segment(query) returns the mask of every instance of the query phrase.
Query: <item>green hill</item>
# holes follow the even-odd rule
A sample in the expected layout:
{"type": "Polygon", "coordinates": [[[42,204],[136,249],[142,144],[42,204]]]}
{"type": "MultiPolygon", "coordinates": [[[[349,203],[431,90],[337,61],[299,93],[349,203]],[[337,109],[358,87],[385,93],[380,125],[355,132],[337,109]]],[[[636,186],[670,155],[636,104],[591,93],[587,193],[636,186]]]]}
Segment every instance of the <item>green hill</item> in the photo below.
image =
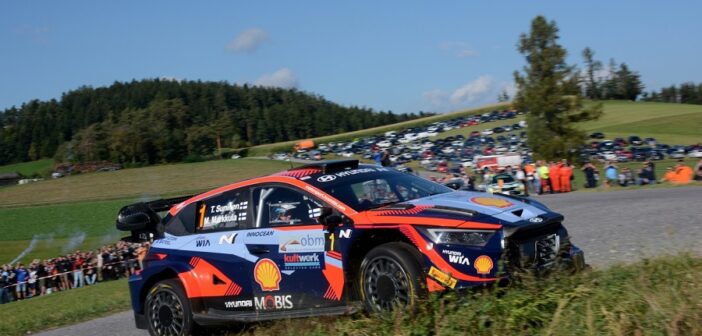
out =
{"type": "MultiPolygon", "coordinates": [[[[82,249],[94,248],[117,239],[120,233],[113,228],[114,216],[121,206],[136,200],[194,193],[248,178],[264,175],[289,168],[289,163],[275,161],[251,159],[240,159],[154,166],[116,171],[76,175],[60,179],[0,188],[0,230],[4,233],[0,239],[0,263],[9,261],[29,246],[33,238],[37,239],[32,250],[25,258],[54,256],[62,252],[68,242],[82,249]]],[[[623,137],[634,134],[644,137],[652,136],[665,143],[688,144],[702,142],[702,106],[692,105],[611,101],[605,103],[605,114],[600,120],[583,124],[585,131],[603,131],[607,138],[623,137]]],[[[381,127],[319,138],[318,142],[346,140],[384,132],[393,129],[402,129],[500,108],[505,105],[491,105],[485,107],[429,117],[381,127]]],[[[443,133],[439,137],[459,134],[467,134],[471,131],[517,122],[513,119],[458,129],[443,133]]],[[[280,150],[290,150],[292,141],[251,148],[251,153],[265,154],[280,150]]],[[[0,171],[14,170],[18,166],[3,166],[0,171]]],[[[43,161],[28,166],[44,165],[43,161]]]]}

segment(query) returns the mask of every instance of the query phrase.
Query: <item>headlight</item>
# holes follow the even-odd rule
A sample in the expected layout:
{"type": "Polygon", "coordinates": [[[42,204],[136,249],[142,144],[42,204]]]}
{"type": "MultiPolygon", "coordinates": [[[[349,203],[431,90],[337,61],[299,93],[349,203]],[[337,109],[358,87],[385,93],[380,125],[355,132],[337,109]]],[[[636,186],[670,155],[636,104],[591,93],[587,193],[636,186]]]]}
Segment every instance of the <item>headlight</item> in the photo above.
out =
{"type": "Polygon", "coordinates": [[[481,247],[485,246],[490,240],[495,233],[495,231],[483,230],[469,230],[453,229],[431,228],[427,228],[426,231],[435,244],[454,244],[481,247]]]}

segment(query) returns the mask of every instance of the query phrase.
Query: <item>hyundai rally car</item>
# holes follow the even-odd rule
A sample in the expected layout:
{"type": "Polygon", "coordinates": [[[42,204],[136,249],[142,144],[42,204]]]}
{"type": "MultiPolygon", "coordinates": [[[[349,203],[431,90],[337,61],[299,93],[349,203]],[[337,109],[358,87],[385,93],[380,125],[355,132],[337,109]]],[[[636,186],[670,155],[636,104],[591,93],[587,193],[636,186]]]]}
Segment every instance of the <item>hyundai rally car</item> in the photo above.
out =
{"type": "Polygon", "coordinates": [[[413,305],[430,292],[464,289],[501,281],[520,270],[550,270],[558,265],[576,270],[584,266],[584,253],[570,242],[568,233],[562,224],[563,217],[534,200],[454,190],[415,176],[379,166],[361,165],[355,160],[322,162],[225,186],[199,195],[129,205],[119,211],[117,228],[133,233],[128,239],[153,242],[143,262],[144,268],[128,280],[137,327],[147,329],[153,335],[188,334],[193,327],[238,322],[351,313],[361,306],[372,312],[413,305]]]}

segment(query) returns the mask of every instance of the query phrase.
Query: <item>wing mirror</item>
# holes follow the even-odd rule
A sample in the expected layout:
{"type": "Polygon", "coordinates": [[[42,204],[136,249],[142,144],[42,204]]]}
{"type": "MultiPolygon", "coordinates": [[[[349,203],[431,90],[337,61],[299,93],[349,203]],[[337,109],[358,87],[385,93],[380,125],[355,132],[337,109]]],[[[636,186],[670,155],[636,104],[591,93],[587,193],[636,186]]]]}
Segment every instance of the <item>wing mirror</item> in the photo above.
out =
{"type": "Polygon", "coordinates": [[[333,228],[339,226],[343,223],[343,217],[333,212],[332,208],[328,207],[321,208],[321,213],[319,218],[321,223],[325,226],[329,228],[333,228]]]}

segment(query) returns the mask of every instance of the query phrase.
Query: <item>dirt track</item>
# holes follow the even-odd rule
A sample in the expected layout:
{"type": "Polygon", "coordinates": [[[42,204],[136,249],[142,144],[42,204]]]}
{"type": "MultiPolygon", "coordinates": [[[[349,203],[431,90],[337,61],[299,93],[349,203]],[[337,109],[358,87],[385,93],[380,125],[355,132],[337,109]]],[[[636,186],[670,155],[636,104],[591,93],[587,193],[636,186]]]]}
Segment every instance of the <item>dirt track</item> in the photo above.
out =
{"type": "MultiPolygon", "coordinates": [[[[540,196],[537,198],[553,209],[565,215],[566,220],[565,224],[573,238],[573,242],[585,251],[587,262],[597,269],[614,263],[634,261],[643,258],[652,257],[684,250],[702,255],[702,203],[702,187],[682,187],[682,188],[616,191],[597,193],[578,193],[540,196]]],[[[78,336],[111,335],[140,336],[149,335],[145,331],[135,329],[131,311],[129,311],[39,334],[45,336],[55,336],[72,335],[78,336]]]]}

